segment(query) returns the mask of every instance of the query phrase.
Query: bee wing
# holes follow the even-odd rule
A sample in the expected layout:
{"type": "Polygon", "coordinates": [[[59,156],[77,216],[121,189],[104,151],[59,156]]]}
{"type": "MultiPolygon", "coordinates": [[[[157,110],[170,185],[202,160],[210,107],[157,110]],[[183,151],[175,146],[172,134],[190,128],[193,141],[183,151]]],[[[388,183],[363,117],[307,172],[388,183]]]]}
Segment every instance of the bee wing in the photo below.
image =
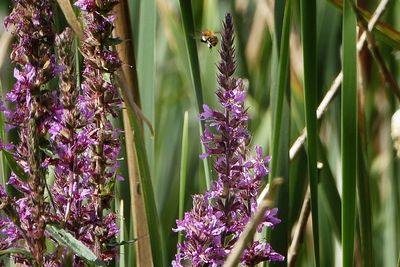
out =
{"type": "Polygon", "coordinates": [[[194,33],[193,33],[189,35],[194,39],[202,39],[202,32],[201,31],[197,31],[194,33]]]}
{"type": "Polygon", "coordinates": [[[202,36],[197,36],[192,34],[191,37],[194,39],[202,39],[202,36]]]}

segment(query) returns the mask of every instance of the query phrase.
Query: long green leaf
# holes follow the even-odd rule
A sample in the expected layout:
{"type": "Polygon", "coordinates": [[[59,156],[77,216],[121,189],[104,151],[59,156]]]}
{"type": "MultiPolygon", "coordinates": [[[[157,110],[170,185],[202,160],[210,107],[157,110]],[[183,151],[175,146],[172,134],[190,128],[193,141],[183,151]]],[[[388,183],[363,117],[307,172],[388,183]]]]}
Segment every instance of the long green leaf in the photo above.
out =
{"type": "MultiPolygon", "coordinates": [[[[277,81],[272,82],[277,86],[272,86],[271,93],[271,97],[273,113],[272,118],[272,139],[270,144],[272,153],[271,172],[269,175],[269,183],[271,184],[272,180],[278,176],[283,178],[283,183],[279,189],[278,198],[279,218],[283,221],[270,234],[267,230],[267,236],[271,235],[271,245],[281,254],[286,255],[287,253],[289,235],[288,222],[289,218],[288,214],[289,200],[288,187],[289,189],[289,155],[287,151],[289,151],[290,125],[290,108],[289,104],[290,98],[290,94],[288,88],[290,87],[289,74],[289,42],[291,18],[291,11],[292,1],[288,0],[283,4],[281,1],[278,5],[280,9],[276,9],[274,13],[281,14],[280,8],[284,10],[283,20],[281,29],[276,28],[277,36],[274,44],[275,48],[274,53],[279,54],[278,60],[277,81]]],[[[282,262],[279,266],[283,266],[282,262]]]]}
{"type": "MultiPolygon", "coordinates": [[[[187,168],[188,152],[188,112],[186,111],[184,115],[183,129],[182,134],[182,142],[181,157],[180,178],[179,199],[179,219],[183,219],[184,210],[184,206],[186,186],[187,168]]],[[[183,237],[181,233],[180,233],[178,237],[178,242],[181,243],[183,237]]]]}
{"type": "MultiPolygon", "coordinates": [[[[144,1],[141,1],[140,6],[139,34],[138,43],[137,70],[141,101],[143,112],[152,124],[154,126],[155,106],[155,81],[156,75],[155,52],[155,45],[156,17],[157,19],[155,0],[148,0],[144,1]]],[[[154,140],[148,128],[145,128],[145,134],[144,139],[146,143],[146,149],[148,153],[148,158],[150,166],[154,166],[154,140]]],[[[153,168],[149,168],[152,175],[153,173],[153,168]]]]}
{"type": "Polygon", "coordinates": [[[142,193],[146,211],[146,215],[148,220],[148,225],[154,266],[166,266],[166,259],[165,255],[164,242],[161,229],[161,224],[159,219],[159,215],[157,211],[156,203],[150,172],[147,155],[141,129],[136,117],[130,112],[129,119],[134,132],[134,139],[136,155],[138,162],[140,181],[140,189],[142,193]]]}
{"type": "MultiPolygon", "coordinates": [[[[359,217],[360,233],[361,241],[362,265],[366,267],[370,267],[374,266],[374,257],[372,239],[372,222],[371,199],[370,190],[369,177],[366,166],[366,153],[363,153],[363,150],[366,151],[366,146],[362,139],[360,139],[361,141],[358,147],[358,167],[359,173],[357,181],[357,191],[359,210],[359,217]]],[[[360,138],[361,136],[361,130],[360,132],[360,138]]]]}
{"type": "Polygon", "coordinates": [[[317,78],[316,39],[316,0],[301,0],[301,27],[303,46],[304,85],[304,89],[307,137],[308,170],[311,196],[311,212],[313,224],[313,238],[315,262],[315,266],[320,266],[319,243],[319,232],[318,209],[318,188],[317,165],[317,119],[316,115],[317,101],[317,78]]]}
{"type": "MultiPolygon", "coordinates": [[[[191,1],[183,0],[179,0],[185,39],[187,50],[189,62],[189,66],[191,77],[192,83],[195,90],[197,101],[198,111],[201,112],[204,101],[203,96],[202,90],[200,70],[196,43],[193,37],[196,31],[194,26],[192,6],[191,1]]],[[[205,176],[206,184],[209,185],[210,183],[208,164],[208,159],[204,159],[203,164],[205,171],[205,176]]],[[[202,134],[204,127],[204,121],[201,121],[200,126],[200,131],[202,134]]]]}
{"type": "MultiPolygon", "coordinates": [[[[7,169],[6,163],[7,159],[5,154],[2,154],[1,158],[0,158],[1,178],[0,182],[4,187],[7,181],[8,167],[7,169]]],[[[7,142],[6,137],[5,130],[5,126],[6,124],[3,112],[0,112],[0,139],[2,143],[7,142]]],[[[1,81],[0,82],[0,96],[3,97],[3,91],[1,81]]]]}
{"type": "Polygon", "coordinates": [[[273,132],[271,145],[272,151],[271,174],[270,172],[269,178],[271,179],[275,178],[276,174],[278,159],[279,148],[280,134],[282,119],[282,112],[284,96],[286,88],[288,83],[289,59],[289,44],[290,26],[290,22],[291,0],[287,0],[285,7],[285,12],[283,24],[282,37],[279,60],[278,69],[277,93],[276,102],[274,106],[273,121],[273,132]]]}
{"type": "Polygon", "coordinates": [[[399,254],[397,263],[397,267],[400,267],[400,252],[399,254]]]}
{"type": "MultiPolygon", "coordinates": [[[[205,177],[206,189],[209,190],[210,190],[211,184],[211,179],[209,169],[208,159],[207,158],[202,160],[204,171],[205,177]]],[[[203,134],[202,131],[202,126],[200,121],[199,124],[199,134],[200,136],[203,134]]],[[[203,154],[206,153],[205,147],[202,143],[201,145],[201,151],[203,154]]]]}
{"type": "Polygon", "coordinates": [[[341,201],[339,193],[337,189],[333,174],[330,167],[326,156],[327,150],[322,145],[318,139],[319,145],[320,159],[323,165],[320,182],[321,187],[320,196],[324,199],[328,206],[325,211],[329,216],[331,225],[333,225],[333,231],[340,242],[341,240],[341,201]]]}
{"type": "Polygon", "coordinates": [[[3,149],[2,152],[8,163],[8,165],[13,172],[22,180],[26,182],[29,178],[28,174],[22,169],[16,161],[11,153],[3,149]]]}
{"type": "Polygon", "coordinates": [[[200,70],[197,49],[195,40],[193,37],[196,31],[194,26],[192,6],[191,1],[183,0],[179,0],[183,26],[185,39],[189,61],[189,65],[192,82],[196,93],[197,103],[198,107],[198,111],[201,111],[204,102],[203,97],[201,82],[200,70]]]}
{"type": "Polygon", "coordinates": [[[354,243],[355,214],[356,179],[357,173],[357,80],[357,60],[356,37],[356,17],[352,9],[353,4],[351,0],[346,0],[344,4],[343,17],[343,64],[342,62],[343,75],[341,107],[341,132],[342,176],[342,252],[343,255],[342,262],[342,267],[349,267],[353,266],[354,243]]]}
{"type": "Polygon", "coordinates": [[[33,256],[30,251],[22,248],[7,248],[9,249],[1,250],[0,251],[0,256],[11,254],[18,254],[22,255],[26,258],[29,259],[33,259],[33,256]]]}
{"type": "Polygon", "coordinates": [[[97,257],[94,252],[84,245],[81,241],[77,240],[74,236],[65,230],[56,225],[52,224],[46,224],[46,232],[60,244],[72,250],[75,254],[84,259],[90,263],[96,266],[108,266],[97,257]]]}

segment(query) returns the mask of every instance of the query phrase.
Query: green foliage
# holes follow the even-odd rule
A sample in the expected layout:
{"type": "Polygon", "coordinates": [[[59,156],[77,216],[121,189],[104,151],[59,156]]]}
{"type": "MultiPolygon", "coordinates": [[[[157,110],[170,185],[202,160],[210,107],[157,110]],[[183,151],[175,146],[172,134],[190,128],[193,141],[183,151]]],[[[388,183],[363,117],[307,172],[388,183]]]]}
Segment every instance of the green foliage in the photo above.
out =
{"type": "Polygon", "coordinates": [[[317,120],[316,116],[317,100],[317,75],[316,42],[317,38],[316,33],[316,0],[309,1],[301,0],[301,29],[303,44],[304,87],[305,106],[306,118],[307,142],[308,169],[311,198],[311,210],[313,225],[313,237],[315,261],[315,266],[320,266],[319,231],[318,208],[318,188],[317,165],[317,120]]]}
{"type": "Polygon", "coordinates": [[[22,169],[16,161],[11,153],[3,149],[2,151],[3,155],[6,159],[10,168],[17,176],[19,178],[23,181],[28,181],[29,177],[27,173],[22,169]]]}
{"type": "Polygon", "coordinates": [[[62,245],[74,252],[75,254],[84,259],[90,264],[97,266],[107,266],[106,264],[96,257],[94,253],[80,241],[76,239],[73,235],[61,228],[60,226],[52,224],[47,224],[46,228],[46,232],[55,240],[61,245],[62,245]]]}
{"type": "Polygon", "coordinates": [[[355,205],[356,187],[357,165],[357,70],[356,30],[356,16],[352,9],[353,2],[350,0],[344,2],[343,21],[343,75],[341,111],[341,141],[342,175],[342,182],[343,186],[342,193],[342,250],[343,254],[342,263],[343,267],[348,267],[353,266],[354,244],[355,222],[355,205]]]}

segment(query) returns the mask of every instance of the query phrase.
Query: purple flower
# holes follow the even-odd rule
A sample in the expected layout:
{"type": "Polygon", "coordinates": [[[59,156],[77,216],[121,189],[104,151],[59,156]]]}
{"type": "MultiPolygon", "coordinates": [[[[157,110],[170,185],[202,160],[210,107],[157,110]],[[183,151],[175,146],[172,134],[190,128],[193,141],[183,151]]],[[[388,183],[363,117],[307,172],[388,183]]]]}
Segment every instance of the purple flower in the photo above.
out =
{"type": "Polygon", "coordinates": [[[16,241],[22,238],[19,231],[15,226],[15,225],[9,218],[5,217],[0,217],[0,249],[2,250],[7,249],[16,245],[16,241]]]}
{"type": "MultiPolygon", "coordinates": [[[[269,172],[267,167],[270,157],[263,157],[262,147],[256,146],[254,158],[248,154],[248,144],[250,140],[250,135],[247,128],[248,117],[244,103],[246,96],[242,80],[231,76],[235,72],[233,40],[233,23],[229,13],[225,18],[224,29],[222,36],[218,80],[219,86],[216,94],[222,107],[222,111],[215,110],[206,105],[202,105],[204,110],[200,115],[200,119],[206,121],[207,125],[201,138],[206,152],[199,157],[215,157],[214,169],[217,174],[217,180],[213,182],[211,190],[201,195],[193,196],[193,207],[191,211],[186,212],[182,220],[177,220],[177,228],[172,231],[184,233],[185,241],[178,245],[178,252],[175,259],[172,263],[173,266],[221,266],[237,240],[257,208],[257,196],[260,190],[262,180],[269,172]]],[[[245,250],[241,258],[241,263],[251,266],[263,261],[283,261],[284,257],[274,251],[268,243],[260,241],[254,241],[245,250]]],[[[267,210],[262,222],[256,230],[261,231],[263,226],[272,227],[281,221],[276,217],[278,209],[267,210]]]]}
{"type": "Polygon", "coordinates": [[[82,191],[73,194],[77,198],[75,202],[80,204],[80,209],[75,208],[72,202],[70,209],[79,211],[81,227],[75,230],[83,243],[92,249],[98,257],[105,261],[109,262],[115,258],[117,252],[116,247],[111,245],[115,241],[118,231],[116,224],[116,215],[110,211],[113,194],[112,190],[117,178],[122,179],[117,173],[119,165],[117,159],[120,149],[119,130],[113,128],[110,117],[116,117],[121,104],[121,100],[118,89],[114,83],[114,72],[122,65],[118,55],[110,45],[112,38],[113,23],[116,17],[111,14],[112,8],[119,2],[115,0],[79,0],[74,4],[80,8],[85,22],[84,32],[85,40],[82,44],[81,49],[84,59],[83,82],[81,86],[82,95],[77,98],[77,106],[76,113],[81,114],[84,121],[80,122],[81,130],[75,136],[75,140],[69,148],[80,150],[73,155],[79,155],[75,168],[83,174],[79,183],[82,191]],[[108,216],[103,216],[103,211],[107,211],[108,216]],[[87,199],[82,201],[81,198],[87,199]]]}
{"type": "MultiPolygon", "coordinates": [[[[6,29],[12,29],[17,41],[13,48],[11,58],[15,64],[14,75],[16,81],[12,90],[6,95],[6,99],[13,104],[14,109],[8,110],[0,102],[0,109],[8,119],[8,128],[16,128],[19,132],[19,144],[0,144],[0,149],[8,150],[15,158],[19,166],[25,173],[24,177],[19,177],[13,172],[7,182],[23,195],[18,198],[9,198],[0,186],[0,201],[8,217],[0,217],[0,249],[19,247],[31,250],[34,259],[26,258],[22,255],[12,255],[15,261],[26,266],[62,266],[63,259],[72,252],[60,247],[51,252],[46,250],[46,224],[50,222],[58,224],[94,251],[100,259],[109,262],[115,258],[117,249],[114,245],[118,230],[115,213],[110,211],[113,198],[113,190],[116,178],[123,179],[118,173],[119,166],[117,159],[120,149],[120,131],[113,128],[111,118],[117,116],[122,102],[117,88],[114,83],[114,72],[121,66],[121,61],[115,51],[109,44],[113,43],[111,35],[115,16],[110,13],[118,0],[79,0],[74,4],[81,9],[85,21],[84,34],[86,38],[81,48],[84,59],[83,83],[77,87],[74,66],[74,51],[71,51],[73,36],[69,28],[56,37],[53,31],[53,0],[17,0],[11,13],[5,20],[6,29]],[[44,197],[46,173],[49,167],[54,168],[55,181],[50,189],[51,197],[44,197]],[[60,76],[58,90],[54,90],[49,83],[56,75],[60,76]]],[[[84,266],[84,261],[74,254],[73,266],[84,266]]]]}
{"type": "Polygon", "coordinates": [[[31,189],[28,184],[22,181],[18,178],[17,177],[14,173],[12,173],[7,183],[9,185],[11,185],[18,190],[23,193],[28,194],[30,193],[31,189]]]}
{"type": "Polygon", "coordinates": [[[92,0],[79,0],[75,2],[75,6],[79,7],[82,10],[87,12],[102,11],[109,12],[118,2],[118,0],[104,0],[100,1],[92,0]]]}
{"type": "Polygon", "coordinates": [[[30,265],[42,265],[46,261],[45,250],[45,228],[48,215],[48,202],[44,196],[46,167],[50,161],[49,156],[42,151],[47,149],[47,130],[54,105],[54,94],[49,86],[49,82],[58,70],[53,50],[49,44],[54,42],[52,1],[48,0],[39,1],[25,0],[14,1],[14,7],[11,13],[5,20],[6,29],[12,29],[12,33],[16,38],[11,55],[12,61],[15,65],[14,71],[15,83],[13,89],[6,95],[6,99],[13,104],[13,109],[4,111],[8,122],[8,128],[16,128],[19,132],[19,143],[6,147],[16,160],[18,165],[22,168],[26,175],[26,179],[21,179],[13,173],[8,182],[20,191],[23,196],[17,200],[9,198],[3,204],[7,205],[6,214],[14,219],[7,222],[7,229],[12,229],[16,233],[11,241],[3,243],[12,246],[22,246],[31,251],[34,260],[26,259],[22,256],[15,256],[15,260],[30,265]]]}
{"type": "Polygon", "coordinates": [[[242,259],[242,264],[244,264],[248,266],[254,266],[261,262],[266,261],[283,261],[284,257],[278,253],[272,250],[271,246],[268,243],[264,242],[255,241],[250,247],[245,250],[242,259]]]}
{"type": "Polygon", "coordinates": [[[80,8],[80,9],[84,11],[91,12],[95,11],[96,7],[96,1],[94,0],[77,0],[74,5],[80,8]]]}
{"type": "Polygon", "coordinates": [[[204,112],[200,114],[200,118],[201,120],[205,120],[213,117],[214,116],[214,112],[211,108],[210,109],[208,105],[204,104],[203,103],[203,108],[204,112]]]}

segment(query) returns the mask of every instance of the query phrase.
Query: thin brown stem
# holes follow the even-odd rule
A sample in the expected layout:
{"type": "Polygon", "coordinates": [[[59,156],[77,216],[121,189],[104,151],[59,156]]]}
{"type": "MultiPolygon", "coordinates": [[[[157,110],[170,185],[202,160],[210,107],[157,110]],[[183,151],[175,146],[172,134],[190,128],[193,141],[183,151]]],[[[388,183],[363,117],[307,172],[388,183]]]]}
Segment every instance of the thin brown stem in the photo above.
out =
{"type": "Polygon", "coordinates": [[[372,34],[368,31],[366,31],[367,33],[368,47],[373,57],[376,62],[383,80],[387,88],[391,89],[391,90],[396,97],[397,97],[398,101],[400,101],[400,88],[392,74],[389,70],[385,63],[381,53],[378,47],[376,46],[374,38],[372,34]]]}
{"type": "Polygon", "coordinates": [[[77,36],[82,40],[84,36],[83,33],[83,31],[81,25],[79,21],[75,15],[73,8],[70,2],[70,0],[57,0],[58,3],[68,23],[71,27],[77,36]]]}
{"type": "Polygon", "coordinates": [[[121,89],[125,91],[124,94],[140,108],[141,106],[136,66],[136,62],[134,52],[134,46],[132,32],[130,27],[131,23],[129,17],[129,9],[127,0],[121,0],[119,4],[115,8],[116,15],[118,18],[115,22],[115,36],[122,39],[123,42],[115,47],[123,63],[121,69],[127,84],[126,88],[121,89]]]}
{"type": "Polygon", "coordinates": [[[304,199],[300,215],[292,241],[292,242],[288,250],[288,267],[292,267],[295,266],[295,265],[299,251],[304,239],[305,230],[310,213],[311,209],[310,204],[310,192],[309,188],[308,188],[304,199]]]}
{"type": "MultiPolygon", "coordinates": [[[[311,210],[311,206],[310,188],[308,187],[306,193],[304,197],[303,203],[299,218],[293,237],[292,241],[288,250],[288,267],[296,266],[295,265],[299,251],[304,240],[305,231],[308,219],[310,215],[311,210]]],[[[323,166],[322,163],[317,163],[317,167],[319,171],[318,177],[323,166]]]]}

